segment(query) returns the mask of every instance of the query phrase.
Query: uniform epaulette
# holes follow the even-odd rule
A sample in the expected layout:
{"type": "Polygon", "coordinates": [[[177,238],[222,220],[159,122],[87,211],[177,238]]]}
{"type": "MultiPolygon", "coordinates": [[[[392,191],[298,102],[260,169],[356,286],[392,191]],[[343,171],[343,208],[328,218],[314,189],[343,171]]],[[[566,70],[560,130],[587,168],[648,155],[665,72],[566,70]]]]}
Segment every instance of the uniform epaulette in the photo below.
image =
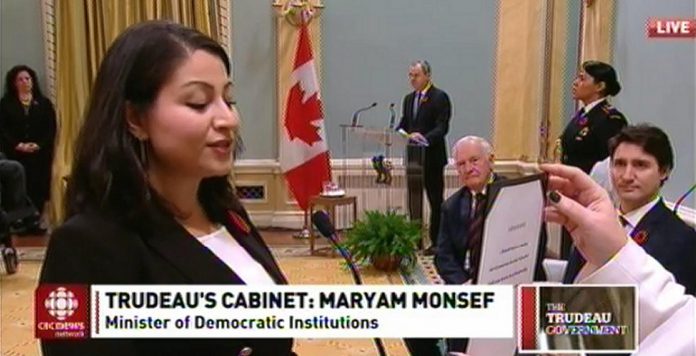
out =
{"type": "Polygon", "coordinates": [[[607,116],[611,119],[617,119],[622,120],[624,119],[623,115],[619,112],[620,111],[610,104],[606,102],[602,105],[602,109],[607,116]]]}
{"type": "Polygon", "coordinates": [[[607,102],[604,102],[601,108],[605,113],[606,114],[610,114],[614,112],[615,112],[619,111],[617,109],[607,102]]]}

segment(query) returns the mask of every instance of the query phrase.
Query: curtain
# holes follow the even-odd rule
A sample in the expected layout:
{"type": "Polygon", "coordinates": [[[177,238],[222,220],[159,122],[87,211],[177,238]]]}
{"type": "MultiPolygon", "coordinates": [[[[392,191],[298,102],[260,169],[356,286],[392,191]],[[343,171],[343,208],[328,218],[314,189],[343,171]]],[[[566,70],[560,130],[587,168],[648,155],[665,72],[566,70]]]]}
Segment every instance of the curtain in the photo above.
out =
{"type": "Polygon", "coordinates": [[[217,10],[220,0],[58,0],[55,7],[56,21],[56,108],[59,120],[55,155],[54,159],[50,216],[53,223],[61,221],[64,214],[63,210],[65,186],[71,167],[75,140],[82,123],[84,111],[89,98],[90,91],[102,58],[112,42],[124,29],[133,24],[147,20],[159,19],[175,21],[198,30],[218,40],[219,17],[217,10]]]}
{"type": "Polygon", "coordinates": [[[546,6],[544,1],[530,0],[499,0],[497,44],[495,64],[493,135],[493,142],[497,159],[536,160],[539,150],[539,131],[543,102],[542,94],[544,78],[544,66],[545,46],[544,32],[546,24],[546,6]]]}
{"type": "Polygon", "coordinates": [[[614,0],[594,0],[590,1],[586,0],[582,19],[583,23],[581,55],[581,60],[598,60],[611,63],[613,49],[614,23],[615,5],[614,0]]]}

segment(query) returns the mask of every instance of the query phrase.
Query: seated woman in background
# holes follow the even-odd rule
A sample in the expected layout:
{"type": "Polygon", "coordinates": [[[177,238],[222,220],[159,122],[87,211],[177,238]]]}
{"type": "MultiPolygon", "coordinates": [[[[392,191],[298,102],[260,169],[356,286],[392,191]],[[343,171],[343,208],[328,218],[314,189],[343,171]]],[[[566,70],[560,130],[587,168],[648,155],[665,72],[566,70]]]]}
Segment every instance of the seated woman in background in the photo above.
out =
{"type": "MultiPolygon", "coordinates": [[[[229,284],[270,285],[287,283],[276,262],[235,195],[229,180],[239,120],[232,96],[229,60],[221,45],[198,31],[168,22],[147,22],[130,27],[118,37],[107,52],[98,72],[79,137],[66,199],[67,220],[51,236],[39,283],[116,284],[229,284]]],[[[43,355],[238,355],[251,353],[261,355],[291,355],[293,339],[89,339],[84,341],[43,340],[43,355]]]]}
{"type": "Polygon", "coordinates": [[[19,65],[12,68],[6,75],[5,93],[0,101],[0,150],[6,154],[8,159],[18,161],[23,165],[26,175],[27,192],[34,205],[41,213],[50,196],[50,187],[55,138],[56,134],[56,114],[52,102],[42,94],[35,71],[26,65],[19,65]]]}

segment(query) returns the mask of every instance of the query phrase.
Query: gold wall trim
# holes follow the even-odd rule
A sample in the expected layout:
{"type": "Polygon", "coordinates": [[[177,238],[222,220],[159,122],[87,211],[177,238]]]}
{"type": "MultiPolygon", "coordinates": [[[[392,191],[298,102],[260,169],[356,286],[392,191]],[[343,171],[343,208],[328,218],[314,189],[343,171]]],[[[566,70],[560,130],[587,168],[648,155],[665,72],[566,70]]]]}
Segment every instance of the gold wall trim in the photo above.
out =
{"type": "Polygon", "coordinates": [[[45,83],[49,97],[54,104],[56,101],[56,60],[57,56],[56,49],[56,29],[55,6],[54,0],[41,0],[42,10],[42,23],[44,35],[45,68],[46,78],[46,83],[45,83]]]}
{"type": "Polygon", "coordinates": [[[218,2],[218,27],[217,31],[218,39],[223,48],[227,49],[229,57],[232,57],[232,30],[233,30],[231,16],[231,10],[232,0],[227,1],[223,0],[218,2]]]}
{"type": "Polygon", "coordinates": [[[569,93],[570,83],[565,82],[566,70],[574,70],[574,68],[566,68],[567,58],[567,42],[577,40],[568,38],[568,19],[569,7],[576,4],[565,1],[553,1],[553,8],[550,27],[551,33],[546,42],[550,44],[550,51],[546,53],[549,57],[547,61],[548,74],[548,96],[546,102],[545,120],[546,124],[545,130],[540,133],[540,158],[548,160],[552,157],[556,139],[560,136],[564,127],[564,101],[569,93]]]}
{"type": "Polygon", "coordinates": [[[546,21],[546,1],[530,0],[500,0],[498,11],[498,33],[496,54],[495,83],[494,127],[493,144],[496,149],[496,154],[502,157],[513,157],[525,160],[537,160],[539,151],[538,134],[541,120],[543,100],[544,41],[546,21]]]}
{"type": "Polygon", "coordinates": [[[547,0],[501,0],[499,4],[498,28],[495,81],[494,130],[493,142],[497,156],[507,159],[527,161],[547,160],[552,156],[556,139],[563,129],[564,100],[570,83],[565,83],[566,71],[569,6],[574,5],[565,1],[547,0]]]}
{"type": "Polygon", "coordinates": [[[613,56],[614,28],[615,12],[615,0],[595,0],[584,2],[582,21],[581,57],[582,61],[589,60],[597,60],[611,63],[613,56]]]}

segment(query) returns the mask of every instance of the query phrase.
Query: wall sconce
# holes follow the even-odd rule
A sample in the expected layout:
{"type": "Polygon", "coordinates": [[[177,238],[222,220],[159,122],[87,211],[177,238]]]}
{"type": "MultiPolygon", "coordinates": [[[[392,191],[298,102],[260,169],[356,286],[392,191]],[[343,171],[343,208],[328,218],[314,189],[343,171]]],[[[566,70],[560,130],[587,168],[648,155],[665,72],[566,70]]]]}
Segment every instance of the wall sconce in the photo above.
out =
{"type": "Polygon", "coordinates": [[[309,24],[313,18],[320,16],[320,10],[324,8],[324,5],[320,4],[311,4],[309,0],[277,0],[272,4],[279,16],[284,18],[289,23],[294,26],[300,26],[302,23],[309,24]]]}

